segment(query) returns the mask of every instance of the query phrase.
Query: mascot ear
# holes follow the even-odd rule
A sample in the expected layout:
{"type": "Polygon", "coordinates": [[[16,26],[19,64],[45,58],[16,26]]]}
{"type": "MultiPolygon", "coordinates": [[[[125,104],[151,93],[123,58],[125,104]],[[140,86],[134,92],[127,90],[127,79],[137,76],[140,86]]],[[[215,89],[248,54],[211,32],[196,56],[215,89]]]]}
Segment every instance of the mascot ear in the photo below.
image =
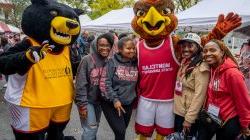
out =
{"type": "MultiPolygon", "coordinates": [[[[46,5],[49,3],[48,0],[31,0],[32,5],[33,4],[46,5]]],[[[51,0],[53,1],[55,0],[51,0]]]]}
{"type": "Polygon", "coordinates": [[[74,8],[75,13],[79,16],[85,13],[85,11],[81,9],[74,8]]]}

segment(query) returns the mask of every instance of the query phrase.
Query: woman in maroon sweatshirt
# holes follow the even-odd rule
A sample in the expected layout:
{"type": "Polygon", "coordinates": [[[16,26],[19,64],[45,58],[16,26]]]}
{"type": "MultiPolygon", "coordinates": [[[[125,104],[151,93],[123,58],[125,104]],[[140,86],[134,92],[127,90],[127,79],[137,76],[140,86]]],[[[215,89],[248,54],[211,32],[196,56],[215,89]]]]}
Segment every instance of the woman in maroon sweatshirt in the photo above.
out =
{"type": "Polygon", "coordinates": [[[223,42],[216,40],[212,40],[205,45],[203,52],[205,61],[210,65],[211,69],[210,80],[207,92],[207,99],[205,105],[205,109],[210,119],[207,119],[207,121],[201,121],[202,124],[200,126],[198,140],[210,140],[216,133],[216,140],[235,140],[238,135],[241,134],[249,136],[250,132],[249,130],[250,122],[250,97],[246,86],[244,80],[243,74],[239,71],[237,63],[235,59],[223,42]]]}

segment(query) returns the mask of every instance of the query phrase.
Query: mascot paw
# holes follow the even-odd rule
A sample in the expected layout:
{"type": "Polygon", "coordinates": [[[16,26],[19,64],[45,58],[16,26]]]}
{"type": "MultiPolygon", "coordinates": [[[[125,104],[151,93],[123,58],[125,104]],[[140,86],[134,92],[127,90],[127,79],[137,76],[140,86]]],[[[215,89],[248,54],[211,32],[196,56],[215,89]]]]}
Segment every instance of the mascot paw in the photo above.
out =
{"type": "Polygon", "coordinates": [[[54,45],[49,45],[48,41],[44,41],[41,46],[35,46],[29,47],[28,51],[26,52],[26,56],[32,63],[36,63],[43,59],[46,55],[47,53],[52,51],[55,47],[54,45]]]}
{"type": "Polygon", "coordinates": [[[232,12],[230,13],[229,13],[225,18],[223,14],[221,15],[219,15],[218,20],[216,26],[218,29],[224,33],[228,33],[233,30],[240,26],[242,24],[241,22],[242,20],[240,16],[239,18],[239,15],[232,12]]]}

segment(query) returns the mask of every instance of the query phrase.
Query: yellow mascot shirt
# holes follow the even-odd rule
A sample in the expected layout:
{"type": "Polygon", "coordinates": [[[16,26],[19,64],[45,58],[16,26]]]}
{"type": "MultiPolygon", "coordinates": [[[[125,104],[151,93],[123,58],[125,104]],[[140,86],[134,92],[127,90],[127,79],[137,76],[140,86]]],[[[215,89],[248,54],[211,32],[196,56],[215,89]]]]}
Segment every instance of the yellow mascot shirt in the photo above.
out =
{"type": "Polygon", "coordinates": [[[10,75],[10,79],[8,82],[8,87],[5,94],[5,99],[11,103],[25,107],[44,108],[60,106],[72,103],[74,90],[73,83],[73,77],[70,60],[70,56],[69,47],[65,47],[62,53],[58,55],[55,55],[48,53],[47,54],[44,59],[43,59],[37,63],[32,65],[32,66],[26,74],[22,76],[17,74],[10,75]]]}

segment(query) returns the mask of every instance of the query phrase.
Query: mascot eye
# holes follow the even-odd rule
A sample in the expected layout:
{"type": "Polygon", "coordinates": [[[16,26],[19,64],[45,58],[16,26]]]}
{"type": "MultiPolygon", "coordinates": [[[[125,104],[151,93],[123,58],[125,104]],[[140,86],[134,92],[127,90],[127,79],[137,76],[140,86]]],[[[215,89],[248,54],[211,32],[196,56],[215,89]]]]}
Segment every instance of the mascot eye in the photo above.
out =
{"type": "Polygon", "coordinates": [[[162,10],[162,14],[165,15],[169,14],[170,12],[171,14],[171,10],[168,8],[166,8],[162,10]]]}
{"type": "Polygon", "coordinates": [[[146,13],[142,10],[138,10],[136,14],[138,16],[144,16],[145,14],[146,13]]]}
{"type": "Polygon", "coordinates": [[[51,13],[50,14],[55,17],[58,15],[58,12],[54,10],[49,12],[51,13]]]}

